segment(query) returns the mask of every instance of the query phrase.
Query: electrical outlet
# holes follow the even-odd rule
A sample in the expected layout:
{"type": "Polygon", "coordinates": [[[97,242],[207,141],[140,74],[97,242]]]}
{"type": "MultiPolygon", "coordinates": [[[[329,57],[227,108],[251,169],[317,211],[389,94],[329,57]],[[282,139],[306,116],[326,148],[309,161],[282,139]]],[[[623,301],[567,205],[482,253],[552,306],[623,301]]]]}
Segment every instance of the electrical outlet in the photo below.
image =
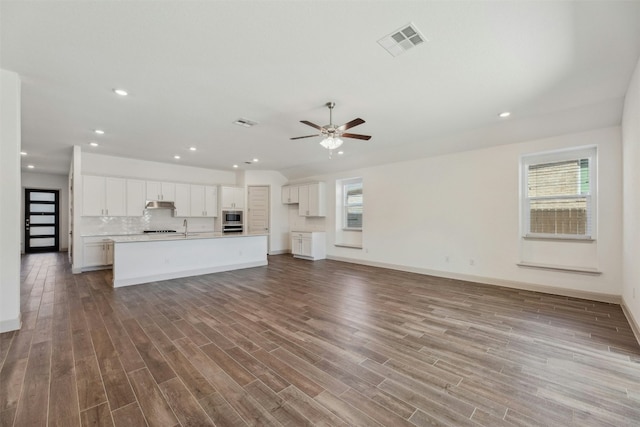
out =
{"type": "Polygon", "coordinates": [[[470,259],[469,262],[470,266],[474,266],[475,265],[475,261],[474,259],[470,259]]]}
{"type": "Polygon", "coordinates": [[[450,262],[450,258],[449,256],[445,256],[445,262],[448,263],[450,262]]]}

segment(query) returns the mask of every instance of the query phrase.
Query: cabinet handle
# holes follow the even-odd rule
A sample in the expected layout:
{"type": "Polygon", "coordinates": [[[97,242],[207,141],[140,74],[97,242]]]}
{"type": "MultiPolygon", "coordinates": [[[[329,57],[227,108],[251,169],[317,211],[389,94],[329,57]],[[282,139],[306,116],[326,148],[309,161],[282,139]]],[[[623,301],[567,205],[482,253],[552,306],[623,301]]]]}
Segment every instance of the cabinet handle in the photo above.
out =
{"type": "Polygon", "coordinates": [[[106,211],[106,215],[108,215],[108,209],[104,210],[106,211]]]}

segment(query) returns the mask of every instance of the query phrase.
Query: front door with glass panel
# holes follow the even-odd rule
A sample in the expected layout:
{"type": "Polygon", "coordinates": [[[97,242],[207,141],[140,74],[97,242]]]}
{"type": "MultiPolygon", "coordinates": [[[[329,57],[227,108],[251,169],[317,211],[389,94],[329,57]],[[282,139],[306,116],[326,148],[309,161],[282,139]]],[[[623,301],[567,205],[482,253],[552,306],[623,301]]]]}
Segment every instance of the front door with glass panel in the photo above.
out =
{"type": "Polygon", "coordinates": [[[48,252],[53,252],[58,251],[59,245],[59,190],[47,190],[25,189],[25,253],[48,252]]]}

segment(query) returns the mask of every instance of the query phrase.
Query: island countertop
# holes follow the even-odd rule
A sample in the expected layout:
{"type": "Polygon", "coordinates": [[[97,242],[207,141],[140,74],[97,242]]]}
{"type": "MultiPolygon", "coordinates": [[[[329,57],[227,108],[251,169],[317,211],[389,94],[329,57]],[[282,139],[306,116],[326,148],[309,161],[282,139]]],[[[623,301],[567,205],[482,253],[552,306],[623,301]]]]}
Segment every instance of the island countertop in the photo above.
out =
{"type": "Polygon", "coordinates": [[[115,243],[132,243],[141,242],[186,240],[209,239],[232,238],[259,236],[264,236],[268,234],[264,233],[236,232],[232,233],[212,232],[195,232],[186,234],[182,233],[162,233],[152,234],[154,233],[132,235],[114,236],[108,239],[109,240],[115,243]]]}

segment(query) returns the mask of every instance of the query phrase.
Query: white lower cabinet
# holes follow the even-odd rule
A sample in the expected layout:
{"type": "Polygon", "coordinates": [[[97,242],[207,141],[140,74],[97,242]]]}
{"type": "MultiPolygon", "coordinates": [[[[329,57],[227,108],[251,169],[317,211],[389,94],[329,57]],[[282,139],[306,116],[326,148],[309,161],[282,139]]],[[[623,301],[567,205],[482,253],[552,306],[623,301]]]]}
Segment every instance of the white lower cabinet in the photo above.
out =
{"type": "Polygon", "coordinates": [[[106,236],[101,236],[99,237],[88,237],[84,238],[83,247],[83,268],[104,267],[108,267],[113,265],[113,242],[106,236]]]}
{"type": "Polygon", "coordinates": [[[324,232],[305,232],[295,231],[291,233],[291,243],[292,253],[294,257],[312,260],[326,259],[326,240],[324,232]]]}

